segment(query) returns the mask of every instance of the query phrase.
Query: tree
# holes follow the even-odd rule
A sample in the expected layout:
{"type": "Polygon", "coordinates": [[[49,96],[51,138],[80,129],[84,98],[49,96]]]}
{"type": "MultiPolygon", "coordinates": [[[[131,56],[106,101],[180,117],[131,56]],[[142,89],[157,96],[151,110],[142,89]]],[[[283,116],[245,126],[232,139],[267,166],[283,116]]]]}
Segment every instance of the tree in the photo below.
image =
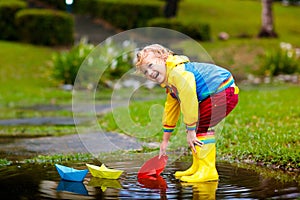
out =
{"type": "Polygon", "coordinates": [[[261,18],[262,24],[261,29],[258,35],[258,37],[276,37],[278,36],[274,30],[273,20],[272,5],[273,0],[262,0],[262,13],[261,18]]]}
{"type": "Polygon", "coordinates": [[[167,18],[171,18],[176,16],[178,7],[178,1],[180,0],[166,0],[166,4],[164,8],[164,16],[167,18]]]}

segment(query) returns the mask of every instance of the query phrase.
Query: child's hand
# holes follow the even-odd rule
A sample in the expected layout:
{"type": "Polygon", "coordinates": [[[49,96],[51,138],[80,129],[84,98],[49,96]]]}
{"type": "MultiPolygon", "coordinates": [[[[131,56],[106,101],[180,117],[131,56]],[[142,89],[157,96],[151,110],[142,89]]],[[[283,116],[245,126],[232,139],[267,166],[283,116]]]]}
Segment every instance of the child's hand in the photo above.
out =
{"type": "Polygon", "coordinates": [[[168,147],[168,142],[164,141],[163,141],[160,146],[159,159],[162,158],[160,157],[166,155],[167,145],[168,147]]]}
{"type": "Polygon", "coordinates": [[[196,153],[197,153],[196,150],[195,145],[202,146],[203,144],[203,142],[202,142],[197,139],[195,130],[187,130],[187,140],[188,144],[192,150],[196,153]]]}

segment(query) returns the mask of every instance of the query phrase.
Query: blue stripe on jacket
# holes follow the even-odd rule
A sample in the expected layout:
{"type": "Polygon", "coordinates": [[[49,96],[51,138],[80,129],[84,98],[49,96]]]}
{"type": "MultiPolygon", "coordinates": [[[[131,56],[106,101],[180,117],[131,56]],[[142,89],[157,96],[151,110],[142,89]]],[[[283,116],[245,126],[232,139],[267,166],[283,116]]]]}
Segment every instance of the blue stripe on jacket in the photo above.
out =
{"type": "MultiPolygon", "coordinates": [[[[189,62],[185,63],[185,70],[190,72],[194,74],[196,83],[196,90],[198,98],[198,102],[203,100],[214,93],[221,92],[218,88],[222,83],[232,76],[230,72],[227,70],[223,68],[217,66],[213,64],[205,63],[192,62],[189,62]]],[[[221,89],[225,90],[227,88],[225,87],[221,89]]]]}

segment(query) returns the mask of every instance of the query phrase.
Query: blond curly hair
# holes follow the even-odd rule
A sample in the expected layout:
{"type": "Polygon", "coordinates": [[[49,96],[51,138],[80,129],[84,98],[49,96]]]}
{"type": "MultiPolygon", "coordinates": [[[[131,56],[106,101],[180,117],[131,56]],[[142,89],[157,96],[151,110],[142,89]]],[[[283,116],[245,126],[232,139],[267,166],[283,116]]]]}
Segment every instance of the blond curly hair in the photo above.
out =
{"type": "Polygon", "coordinates": [[[159,44],[152,44],[147,46],[146,46],[141,50],[137,52],[135,65],[138,71],[140,69],[141,65],[142,65],[144,60],[148,55],[150,52],[152,53],[159,58],[166,59],[169,55],[173,55],[175,53],[173,52],[167,48],[159,44]]]}

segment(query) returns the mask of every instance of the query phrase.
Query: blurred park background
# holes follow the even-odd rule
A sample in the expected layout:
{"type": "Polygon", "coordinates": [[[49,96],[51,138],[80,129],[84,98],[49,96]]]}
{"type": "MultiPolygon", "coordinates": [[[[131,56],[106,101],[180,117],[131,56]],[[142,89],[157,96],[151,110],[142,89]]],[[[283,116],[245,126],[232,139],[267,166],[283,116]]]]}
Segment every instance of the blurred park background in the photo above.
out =
{"type": "MultiPolygon", "coordinates": [[[[71,109],[61,109],[72,105],[72,89],[78,69],[85,58],[98,44],[113,35],[129,29],[151,26],[168,28],[184,33],[199,42],[217,64],[230,70],[234,75],[241,88],[241,94],[239,107],[226,122],[225,130],[219,141],[219,158],[259,162],[271,167],[294,171],[299,169],[299,141],[300,104],[298,98],[299,94],[300,52],[300,23],[299,16],[300,10],[299,1],[295,0],[274,1],[268,0],[159,0],[56,0],[0,0],[0,101],[0,120],[43,117],[72,117],[71,109]]],[[[74,126],[41,126],[37,125],[7,126],[3,124],[0,130],[0,137],[31,137],[54,136],[77,133],[74,126]]],[[[116,80],[132,67],[131,59],[117,61],[103,81],[109,92],[111,80],[116,80]]],[[[115,126],[111,116],[107,115],[100,120],[109,131],[121,131],[115,126]]],[[[117,51],[121,48],[111,42],[107,48],[117,51]]],[[[160,141],[159,133],[154,140],[160,141]]],[[[144,112],[135,114],[143,116],[144,112]]]]}

